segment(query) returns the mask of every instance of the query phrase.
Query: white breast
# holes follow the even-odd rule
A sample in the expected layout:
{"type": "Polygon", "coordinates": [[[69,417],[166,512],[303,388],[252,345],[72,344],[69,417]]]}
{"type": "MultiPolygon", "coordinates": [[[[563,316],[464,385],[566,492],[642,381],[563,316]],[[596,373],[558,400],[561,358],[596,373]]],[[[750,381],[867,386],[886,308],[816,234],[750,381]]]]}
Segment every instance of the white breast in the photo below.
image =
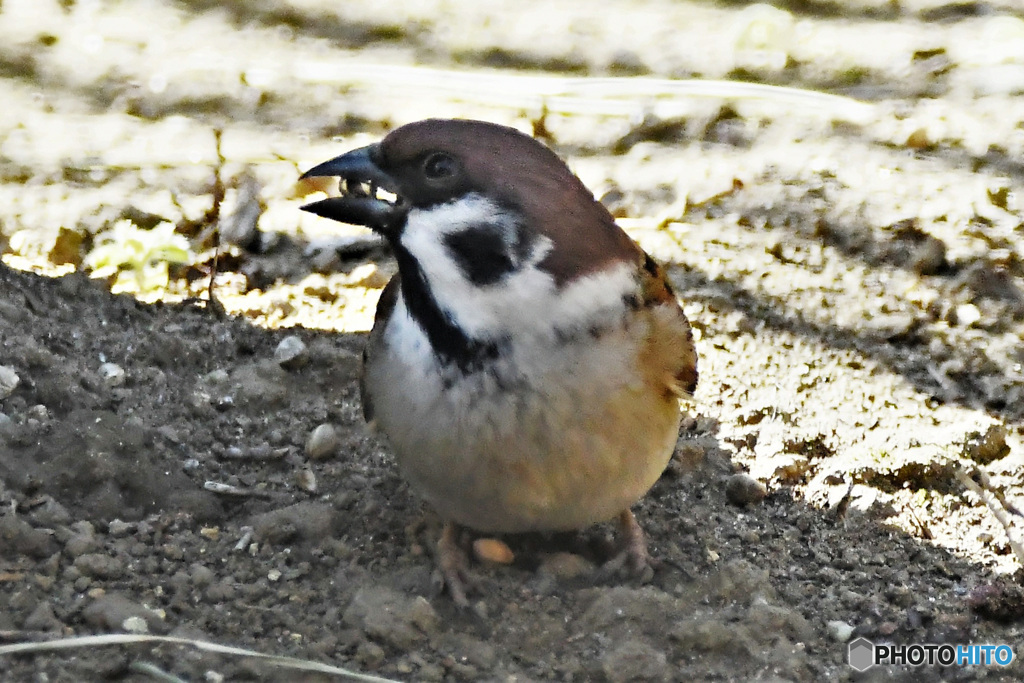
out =
{"type": "MultiPolygon", "coordinates": [[[[676,439],[679,419],[678,405],[643,384],[636,366],[636,351],[648,334],[646,319],[623,317],[620,325],[600,336],[583,338],[582,343],[557,343],[546,335],[523,335],[487,370],[464,375],[458,368],[443,365],[432,352],[427,337],[400,297],[384,332],[384,344],[366,361],[366,386],[374,405],[376,422],[390,442],[405,476],[443,517],[485,532],[574,529],[613,517],[641,497],[657,479],[669,459],[676,439]]],[[[612,270],[577,283],[570,293],[584,309],[610,305],[601,294],[622,275],[612,270]]],[[[547,315],[548,311],[536,311],[534,317],[547,315]]],[[[615,296],[621,308],[621,290],[615,296]]]]}

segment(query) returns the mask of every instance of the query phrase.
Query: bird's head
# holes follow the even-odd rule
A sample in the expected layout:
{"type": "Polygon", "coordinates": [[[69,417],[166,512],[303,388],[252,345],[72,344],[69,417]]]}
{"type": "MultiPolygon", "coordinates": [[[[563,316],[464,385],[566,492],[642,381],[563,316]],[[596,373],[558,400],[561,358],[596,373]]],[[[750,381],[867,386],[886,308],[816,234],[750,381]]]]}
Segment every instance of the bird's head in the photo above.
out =
{"type": "Polygon", "coordinates": [[[340,176],[342,194],[302,207],[306,211],[342,222],[366,226],[386,237],[396,253],[406,305],[438,346],[432,328],[476,342],[497,343],[513,334],[552,333],[573,325],[626,295],[642,253],[571,170],[545,145],[509,127],[471,120],[426,120],[399,127],[378,143],[357,149],[311,168],[304,176],[340,176]]]}

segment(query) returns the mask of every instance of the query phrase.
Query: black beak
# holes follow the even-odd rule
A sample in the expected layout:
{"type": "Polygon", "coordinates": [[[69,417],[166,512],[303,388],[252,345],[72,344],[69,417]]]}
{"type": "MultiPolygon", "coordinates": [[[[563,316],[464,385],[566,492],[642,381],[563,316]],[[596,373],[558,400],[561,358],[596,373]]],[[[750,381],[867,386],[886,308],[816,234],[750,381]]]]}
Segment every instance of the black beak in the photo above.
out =
{"type": "Polygon", "coordinates": [[[364,226],[386,235],[400,225],[407,210],[394,179],[382,170],[376,162],[379,154],[379,145],[373,144],[344,154],[314,167],[303,174],[301,178],[338,176],[340,180],[341,195],[302,206],[302,210],[341,222],[364,226]]]}

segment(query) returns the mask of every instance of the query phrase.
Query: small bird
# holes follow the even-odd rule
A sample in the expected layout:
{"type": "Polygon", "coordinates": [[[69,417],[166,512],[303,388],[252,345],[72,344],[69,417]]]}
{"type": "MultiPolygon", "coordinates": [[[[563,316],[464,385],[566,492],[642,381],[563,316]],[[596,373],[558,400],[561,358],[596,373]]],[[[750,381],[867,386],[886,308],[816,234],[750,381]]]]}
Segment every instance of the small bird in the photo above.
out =
{"type": "Polygon", "coordinates": [[[342,194],[301,207],[320,216],[373,229],[390,243],[399,271],[383,290],[364,354],[361,390],[365,419],[387,437],[403,476],[445,522],[436,556],[453,601],[465,607],[468,557],[458,543],[459,526],[482,533],[578,530],[616,517],[623,533],[622,549],[611,562],[643,573],[649,562],[645,537],[629,508],[656,483],[673,453],[681,417],[679,399],[691,397],[697,382],[697,359],[690,326],[660,267],[627,234],[558,156],[538,141],[514,129],[482,121],[430,119],[398,127],[380,142],[348,152],[308,170],[302,177],[339,176],[342,194]]]}

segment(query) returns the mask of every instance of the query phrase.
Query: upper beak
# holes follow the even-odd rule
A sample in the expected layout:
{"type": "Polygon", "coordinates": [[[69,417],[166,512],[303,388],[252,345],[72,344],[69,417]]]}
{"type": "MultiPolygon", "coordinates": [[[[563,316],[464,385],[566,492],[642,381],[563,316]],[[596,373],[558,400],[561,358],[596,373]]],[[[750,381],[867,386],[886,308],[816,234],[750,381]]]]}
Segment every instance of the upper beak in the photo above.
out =
{"type": "Polygon", "coordinates": [[[397,191],[397,184],[394,179],[380,168],[376,161],[379,154],[379,145],[373,144],[346,153],[316,166],[304,173],[301,178],[328,176],[339,176],[341,195],[305,205],[300,208],[320,216],[346,223],[361,225],[386,234],[400,223],[406,211],[405,203],[397,191]]]}

